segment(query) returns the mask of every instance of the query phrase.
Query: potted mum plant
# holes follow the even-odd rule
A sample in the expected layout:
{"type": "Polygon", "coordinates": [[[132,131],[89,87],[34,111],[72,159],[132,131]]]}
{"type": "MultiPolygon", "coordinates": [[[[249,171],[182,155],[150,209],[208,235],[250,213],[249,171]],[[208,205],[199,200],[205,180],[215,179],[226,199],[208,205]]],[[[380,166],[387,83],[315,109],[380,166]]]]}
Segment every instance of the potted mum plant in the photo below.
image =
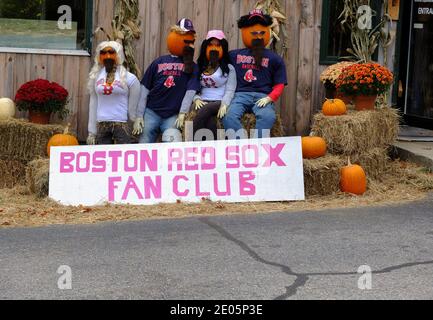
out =
{"type": "Polygon", "coordinates": [[[21,86],[16,95],[15,100],[18,110],[23,111],[29,111],[29,118],[30,122],[40,124],[48,124],[52,113],[57,115],[62,120],[68,116],[69,112],[67,108],[69,94],[67,90],[57,83],[42,79],[38,79],[33,81],[28,82],[21,86]]]}
{"type": "Polygon", "coordinates": [[[343,100],[347,105],[350,101],[346,98],[337,92],[336,87],[336,83],[344,68],[354,64],[354,62],[345,61],[330,66],[323,71],[320,77],[320,80],[323,84],[326,90],[326,99],[332,99],[339,98],[343,100]]]}
{"type": "Polygon", "coordinates": [[[371,63],[366,63],[354,64],[345,68],[339,77],[336,84],[338,91],[343,93],[348,96],[354,96],[355,109],[359,111],[366,110],[372,110],[374,109],[377,96],[386,93],[390,88],[393,82],[393,74],[385,67],[377,63],[369,62],[371,63]]]}

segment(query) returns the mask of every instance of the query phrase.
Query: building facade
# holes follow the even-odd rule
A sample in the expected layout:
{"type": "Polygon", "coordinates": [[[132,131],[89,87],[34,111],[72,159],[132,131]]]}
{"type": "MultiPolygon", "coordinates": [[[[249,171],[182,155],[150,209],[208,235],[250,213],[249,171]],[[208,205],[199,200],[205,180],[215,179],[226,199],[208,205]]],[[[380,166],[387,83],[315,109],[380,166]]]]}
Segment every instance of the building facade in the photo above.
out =
{"type": "MultiPolygon", "coordinates": [[[[109,30],[114,11],[115,0],[47,0],[42,1],[30,0],[13,1],[2,0],[0,6],[0,96],[14,98],[16,92],[23,83],[38,78],[43,78],[57,82],[67,88],[71,96],[69,108],[72,112],[71,122],[81,141],[87,136],[88,107],[89,97],[86,87],[88,74],[93,60],[92,55],[97,43],[106,39],[103,33],[93,33],[97,26],[109,30]],[[69,16],[73,22],[68,25],[69,16]]],[[[324,98],[324,89],[319,80],[320,73],[330,64],[337,62],[339,57],[343,56],[348,43],[348,35],[339,29],[338,18],[342,0],[280,0],[287,14],[287,55],[285,59],[289,82],[279,105],[280,112],[286,133],[290,135],[300,135],[308,133],[313,114],[320,108],[324,98]]],[[[433,4],[429,1],[402,1],[390,0],[390,12],[393,17],[392,32],[396,40],[386,51],[380,49],[375,58],[386,63],[396,76],[396,84],[393,91],[392,103],[403,111],[408,123],[420,126],[433,126],[433,15],[433,4]]],[[[168,29],[182,17],[193,19],[198,35],[198,47],[209,29],[221,29],[225,31],[232,49],[243,46],[239,31],[236,24],[237,19],[252,9],[257,0],[139,0],[142,36],[135,44],[136,59],[142,72],[158,56],[167,52],[165,39],[168,29]]]]}

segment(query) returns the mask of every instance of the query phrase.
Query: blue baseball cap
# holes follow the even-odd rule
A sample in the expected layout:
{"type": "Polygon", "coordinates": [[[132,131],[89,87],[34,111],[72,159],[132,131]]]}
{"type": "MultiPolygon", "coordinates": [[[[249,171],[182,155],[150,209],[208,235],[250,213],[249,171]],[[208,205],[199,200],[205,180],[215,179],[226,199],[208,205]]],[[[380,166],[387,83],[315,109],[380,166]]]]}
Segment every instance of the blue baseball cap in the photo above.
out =
{"type": "Polygon", "coordinates": [[[183,30],[181,31],[187,32],[191,32],[196,33],[195,28],[194,30],[193,22],[189,19],[183,18],[176,24],[183,30]]]}

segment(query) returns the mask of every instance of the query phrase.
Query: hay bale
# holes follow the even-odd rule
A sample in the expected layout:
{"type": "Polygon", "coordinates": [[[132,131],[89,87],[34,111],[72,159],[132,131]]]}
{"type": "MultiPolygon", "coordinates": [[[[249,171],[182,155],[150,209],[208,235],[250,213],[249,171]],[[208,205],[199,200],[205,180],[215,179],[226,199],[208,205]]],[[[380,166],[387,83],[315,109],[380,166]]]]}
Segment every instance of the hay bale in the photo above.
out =
{"type": "Polygon", "coordinates": [[[7,188],[12,188],[18,185],[22,185],[25,183],[26,169],[26,165],[23,161],[7,160],[0,160],[0,189],[7,188]]]}
{"type": "Polygon", "coordinates": [[[387,148],[396,141],[398,134],[400,117],[397,110],[389,107],[384,107],[373,111],[366,111],[360,112],[350,111],[348,115],[336,117],[328,117],[321,114],[315,115],[312,131],[313,135],[323,137],[327,142],[329,152],[333,154],[351,155],[377,148],[387,148]]]}
{"type": "Polygon", "coordinates": [[[340,191],[340,169],[347,163],[342,156],[328,155],[324,157],[316,159],[304,159],[304,175],[306,196],[316,196],[331,195],[340,191]]]}
{"type": "Polygon", "coordinates": [[[375,149],[367,150],[362,153],[355,155],[351,156],[351,162],[357,164],[361,165],[364,169],[368,177],[368,178],[381,181],[384,173],[389,169],[390,163],[390,158],[388,154],[388,149],[378,148],[373,148],[375,149]]]}
{"type": "MultiPolygon", "coordinates": [[[[250,113],[246,113],[242,119],[243,128],[248,131],[248,135],[251,139],[251,130],[254,130],[256,126],[256,118],[254,114],[250,113]]],[[[276,122],[274,126],[271,130],[271,137],[281,137],[285,136],[281,118],[279,114],[277,114],[276,122]]],[[[195,118],[197,114],[197,110],[193,110],[189,113],[188,113],[185,119],[186,122],[192,122],[195,118]]],[[[224,129],[221,119],[217,118],[217,129],[224,129]]],[[[186,141],[185,136],[185,132],[183,132],[183,140],[186,141]]]]}
{"type": "Polygon", "coordinates": [[[13,160],[17,161],[28,162],[41,157],[46,157],[47,144],[50,138],[55,134],[63,132],[64,127],[60,125],[41,125],[30,123],[24,120],[11,119],[11,120],[0,121],[0,159],[5,160],[13,160]]]}
{"type": "Polygon", "coordinates": [[[29,163],[27,167],[26,174],[26,180],[27,186],[30,192],[35,194],[39,197],[43,198],[48,196],[49,190],[49,169],[50,163],[49,159],[38,159],[29,163]]]}

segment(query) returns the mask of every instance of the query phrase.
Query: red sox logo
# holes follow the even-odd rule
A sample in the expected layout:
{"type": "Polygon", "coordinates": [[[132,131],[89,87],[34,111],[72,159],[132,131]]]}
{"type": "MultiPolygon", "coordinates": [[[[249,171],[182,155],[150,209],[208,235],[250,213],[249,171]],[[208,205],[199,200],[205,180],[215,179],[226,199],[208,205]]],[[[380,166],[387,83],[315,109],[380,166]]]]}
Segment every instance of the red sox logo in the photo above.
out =
{"type": "Polygon", "coordinates": [[[251,69],[247,71],[244,77],[244,80],[250,83],[257,80],[257,78],[255,77],[252,69],[251,69]]]}
{"type": "Polygon", "coordinates": [[[108,84],[104,84],[103,87],[104,87],[103,91],[103,95],[111,95],[113,92],[114,88],[113,86],[108,84]]]}
{"type": "Polygon", "coordinates": [[[174,79],[174,77],[173,76],[169,76],[166,80],[164,84],[165,87],[170,88],[176,86],[174,79]]]}
{"type": "Polygon", "coordinates": [[[210,77],[204,77],[203,79],[206,87],[209,88],[216,88],[216,82],[210,77]]]}

